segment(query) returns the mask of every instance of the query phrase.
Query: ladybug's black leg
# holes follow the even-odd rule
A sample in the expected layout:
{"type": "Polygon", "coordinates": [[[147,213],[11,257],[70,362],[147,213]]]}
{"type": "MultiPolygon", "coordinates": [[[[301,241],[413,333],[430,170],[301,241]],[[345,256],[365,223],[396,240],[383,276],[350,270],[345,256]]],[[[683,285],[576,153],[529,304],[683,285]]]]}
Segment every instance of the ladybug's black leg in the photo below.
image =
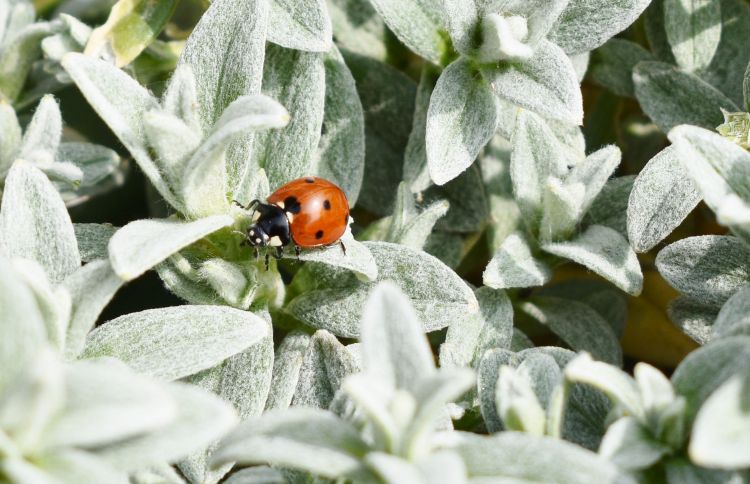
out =
{"type": "Polygon", "coordinates": [[[270,266],[270,256],[268,252],[266,252],[265,257],[265,267],[266,271],[268,271],[270,266]]]}
{"type": "Polygon", "coordinates": [[[300,255],[301,251],[301,248],[297,245],[295,245],[295,254],[298,260],[299,260],[300,255]]]}
{"type": "Polygon", "coordinates": [[[346,249],[346,247],[342,240],[339,240],[339,243],[343,253],[345,255],[347,254],[346,249]]]}
{"type": "Polygon", "coordinates": [[[277,248],[276,246],[276,251],[274,255],[274,257],[278,260],[280,260],[282,258],[283,254],[283,248],[282,246],[278,246],[277,248]]]}
{"type": "Polygon", "coordinates": [[[245,210],[249,210],[253,208],[253,207],[262,203],[259,199],[254,199],[246,206],[242,205],[239,201],[235,200],[232,200],[233,203],[241,208],[245,210]]]}
{"type": "Polygon", "coordinates": [[[245,246],[250,245],[248,240],[247,238],[247,234],[246,234],[243,232],[236,230],[235,229],[232,233],[238,234],[242,236],[243,238],[242,243],[241,241],[240,246],[245,246]]]}

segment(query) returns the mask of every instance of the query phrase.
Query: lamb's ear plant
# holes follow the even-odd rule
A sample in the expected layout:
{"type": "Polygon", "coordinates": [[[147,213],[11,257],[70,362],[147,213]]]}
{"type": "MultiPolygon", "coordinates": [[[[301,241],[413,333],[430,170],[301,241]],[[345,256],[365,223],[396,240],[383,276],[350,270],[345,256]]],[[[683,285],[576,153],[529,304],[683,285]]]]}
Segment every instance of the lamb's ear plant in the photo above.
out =
{"type": "Polygon", "coordinates": [[[4,102],[13,102],[19,95],[33,64],[41,55],[41,39],[53,33],[54,27],[52,23],[45,21],[36,21],[36,15],[33,4],[26,0],[3,0],[1,5],[3,12],[3,21],[4,26],[0,40],[0,93],[4,102]]]}
{"type": "Polygon", "coordinates": [[[745,391],[748,377],[747,355],[750,350],[750,341],[745,335],[715,341],[694,352],[677,367],[670,381],[660,371],[645,363],[637,363],[633,377],[609,364],[593,361],[587,353],[577,357],[564,370],[565,385],[576,383],[590,385],[599,389],[611,399],[615,407],[609,419],[610,424],[599,448],[599,454],[640,479],[652,479],[662,475],[669,482],[705,482],[710,479],[725,481],[742,475],[730,471],[746,469],[748,462],[746,456],[738,452],[747,436],[748,410],[740,403],[743,399],[738,392],[745,391]],[[717,425],[720,412],[725,422],[717,425]],[[724,431],[729,428],[733,429],[731,434],[724,431]]]}
{"type": "Polygon", "coordinates": [[[59,106],[51,95],[47,95],[42,98],[24,132],[22,132],[15,110],[8,104],[0,104],[0,112],[4,133],[0,155],[0,189],[4,184],[14,160],[25,160],[44,172],[54,183],[67,203],[74,204],[91,195],[103,192],[107,187],[117,184],[121,173],[121,161],[116,152],[106,147],[90,143],[61,141],[63,130],[63,124],[59,106]]]}
{"type": "Polygon", "coordinates": [[[637,258],[625,235],[606,225],[609,213],[586,217],[614,171],[620,163],[621,153],[617,147],[608,146],[586,156],[582,148],[565,150],[565,138],[555,132],[552,126],[530,111],[523,111],[517,116],[509,171],[516,202],[522,216],[523,227],[505,238],[484,272],[483,280],[486,285],[496,288],[530,287],[542,285],[550,280],[554,265],[565,259],[578,263],[597,273],[628,293],[638,296],[642,287],[642,274],[637,258]]]}
{"type": "MultiPolygon", "coordinates": [[[[682,297],[674,301],[671,308],[673,319],[688,334],[702,344],[709,340],[712,332],[711,327],[721,306],[734,294],[749,282],[748,269],[750,261],[747,245],[750,240],[750,193],[745,185],[750,168],[750,153],[735,142],[717,133],[694,126],[682,125],[672,130],[669,135],[674,144],[671,152],[679,161],[674,171],[685,174],[682,183],[689,187],[688,196],[682,191],[682,200],[688,200],[679,218],[683,218],[700,197],[714,212],[719,223],[728,227],[734,235],[690,237],[671,244],[658,254],[657,267],[668,282],[682,293],[682,297]]],[[[655,219],[661,224],[664,216],[655,219]]],[[[668,203],[673,204],[678,195],[668,203]]]]}
{"type": "MultiPolygon", "coordinates": [[[[274,187],[295,177],[319,173],[341,184],[352,204],[356,201],[363,171],[344,169],[342,163],[362,162],[362,118],[354,92],[354,85],[339,53],[333,48],[328,54],[299,52],[264,43],[270,20],[283,5],[268,9],[265,1],[239,2],[225,0],[213,3],[188,40],[178,66],[161,100],[157,99],[124,72],[102,61],[70,53],[63,63],[86,98],[117,135],[175,214],[168,219],[133,221],[115,234],[109,244],[109,255],[116,273],[128,281],[156,266],[167,287],[186,300],[200,304],[219,302],[243,309],[278,304],[284,293],[277,271],[263,272],[261,262],[255,262],[249,249],[240,247],[245,238],[239,233],[250,223],[248,214],[235,205],[268,195],[269,181],[274,187]],[[331,126],[323,136],[320,129],[332,123],[352,123],[343,133],[331,126]],[[336,96],[326,96],[326,89],[348,96],[346,105],[336,96]],[[287,105],[294,119],[280,103],[263,94],[261,90],[287,105]],[[296,83],[296,89],[285,89],[286,83],[296,83]],[[222,55],[216,56],[217,45],[223,45],[222,55]]],[[[347,267],[373,279],[375,274],[371,255],[348,235],[344,239],[352,254],[346,258],[334,249],[304,253],[301,258],[347,267]]]]}
{"type": "MultiPolygon", "coordinates": [[[[74,228],[59,195],[44,174],[28,162],[18,160],[10,171],[0,210],[0,253],[10,258],[2,264],[26,284],[37,305],[46,340],[67,360],[95,361],[105,358],[116,358],[138,373],[165,380],[175,380],[190,377],[191,382],[210,390],[234,404],[242,417],[262,411],[270,383],[273,352],[270,323],[253,313],[220,306],[184,306],[149,310],[120,316],[95,329],[94,325],[103,310],[123,282],[114,272],[107,258],[91,258],[82,266],[74,228]],[[249,385],[244,392],[233,386],[224,389],[215,385],[216,378],[234,382],[242,380],[249,385]],[[32,207],[45,207],[35,211],[32,207]]],[[[204,450],[219,434],[212,433],[199,443],[178,447],[175,454],[168,454],[172,462],[204,450]]]]}
{"type": "Polygon", "coordinates": [[[473,163],[482,148],[492,137],[497,128],[509,130],[505,122],[519,105],[549,118],[575,124],[582,124],[582,105],[577,72],[569,55],[585,54],[629,25],[648,6],[649,1],[628,1],[598,4],[594,9],[582,1],[528,2],[470,2],[451,1],[433,4],[411,0],[405,3],[388,0],[371,0],[373,5],[388,26],[405,45],[428,61],[444,69],[434,84],[424,125],[414,125],[426,146],[425,162],[433,182],[442,185],[456,177],[473,163]]]}
{"type": "MultiPolygon", "coordinates": [[[[180,383],[167,383],[137,374],[121,362],[110,358],[100,358],[66,363],[55,343],[49,321],[51,301],[44,299],[40,280],[31,277],[40,275],[29,270],[29,261],[11,260],[3,255],[0,259],[0,284],[1,288],[0,321],[2,340],[0,381],[0,431],[3,452],[0,458],[0,475],[4,481],[15,483],[42,482],[128,482],[128,474],[172,463],[218,438],[234,425],[237,418],[231,406],[205,391],[180,383]]],[[[63,300],[64,291],[53,292],[58,301],[63,300]]],[[[12,252],[6,245],[2,253],[12,252]]]]}
{"type": "Polygon", "coordinates": [[[585,469],[602,482],[613,482],[623,477],[614,466],[590,452],[556,440],[517,433],[509,433],[495,437],[483,437],[451,430],[446,404],[471,388],[474,381],[473,371],[465,368],[436,368],[420,322],[407,297],[391,284],[381,283],[371,293],[364,308],[359,352],[363,370],[345,378],[342,390],[353,401],[356,411],[343,417],[327,411],[301,407],[273,411],[245,423],[223,441],[213,458],[216,466],[231,460],[246,464],[266,464],[294,469],[331,479],[348,479],[360,482],[394,482],[405,478],[412,482],[468,482],[475,478],[508,478],[538,480],[553,482],[573,482],[585,469]],[[520,459],[528,466],[508,465],[511,454],[516,462],[520,459]],[[558,466],[548,465],[557,460],[558,466]]]}

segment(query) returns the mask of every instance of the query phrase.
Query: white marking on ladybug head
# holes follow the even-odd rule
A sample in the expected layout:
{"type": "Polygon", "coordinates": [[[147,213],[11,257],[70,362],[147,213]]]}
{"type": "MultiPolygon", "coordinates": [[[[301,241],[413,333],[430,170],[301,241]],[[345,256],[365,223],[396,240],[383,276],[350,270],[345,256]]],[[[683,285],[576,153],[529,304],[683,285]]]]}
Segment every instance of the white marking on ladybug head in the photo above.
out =
{"type": "Polygon", "coordinates": [[[277,206],[283,210],[285,207],[285,205],[283,201],[280,201],[276,203],[277,206]]]}
{"type": "Polygon", "coordinates": [[[290,224],[293,223],[294,218],[294,214],[291,212],[287,211],[286,214],[288,221],[290,224]]]}
{"type": "Polygon", "coordinates": [[[256,244],[260,244],[261,242],[261,238],[255,238],[255,242],[256,244]]]}
{"type": "Polygon", "coordinates": [[[256,211],[255,211],[252,217],[252,221],[257,221],[260,217],[261,216],[260,212],[256,211]]]}
{"type": "Polygon", "coordinates": [[[255,230],[254,229],[250,229],[249,231],[249,235],[252,236],[256,235],[255,234],[255,230]]]}
{"type": "Polygon", "coordinates": [[[269,245],[273,247],[278,247],[283,245],[281,240],[278,236],[274,236],[270,238],[268,244],[269,245]]]}

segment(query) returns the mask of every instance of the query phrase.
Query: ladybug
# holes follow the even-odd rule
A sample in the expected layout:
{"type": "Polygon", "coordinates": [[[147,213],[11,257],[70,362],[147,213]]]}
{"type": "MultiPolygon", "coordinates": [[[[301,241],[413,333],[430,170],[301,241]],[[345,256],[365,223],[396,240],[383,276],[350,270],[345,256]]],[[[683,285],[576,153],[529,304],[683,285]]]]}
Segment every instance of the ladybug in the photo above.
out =
{"type": "MultiPolygon", "coordinates": [[[[350,212],[348,201],[342,189],[335,184],[323,178],[309,176],[294,180],[280,187],[267,198],[267,204],[255,198],[246,208],[237,202],[245,210],[253,210],[252,223],[243,234],[246,239],[244,243],[255,248],[257,253],[259,247],[276,247],[275,257],[280,260],[285,246],[293,244],[298,257],[301,248],[310,248],[333,245],[338,241],[345,255],[346,249],[341,239],[349,224],[350,212]]],[[[266,253],[266,268],[270,258],[266,253]]]]}

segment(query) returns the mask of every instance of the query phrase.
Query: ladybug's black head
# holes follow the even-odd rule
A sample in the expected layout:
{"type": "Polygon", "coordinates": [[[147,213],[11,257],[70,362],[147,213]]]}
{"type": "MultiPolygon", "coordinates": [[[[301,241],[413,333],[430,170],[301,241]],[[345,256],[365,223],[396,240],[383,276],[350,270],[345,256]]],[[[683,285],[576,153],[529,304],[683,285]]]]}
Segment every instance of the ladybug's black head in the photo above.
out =
{"type": "Polygon", "coordinates": [[[256,207],[253,219],[255,223],[247,228],[247,238],[249,245],[257,247],[264,247],[268,246],[277,247],[283,246],[288,244],[292,241],[288,220],[283,210],[279,207],[275,205],[259,203],[256,207]]]}

